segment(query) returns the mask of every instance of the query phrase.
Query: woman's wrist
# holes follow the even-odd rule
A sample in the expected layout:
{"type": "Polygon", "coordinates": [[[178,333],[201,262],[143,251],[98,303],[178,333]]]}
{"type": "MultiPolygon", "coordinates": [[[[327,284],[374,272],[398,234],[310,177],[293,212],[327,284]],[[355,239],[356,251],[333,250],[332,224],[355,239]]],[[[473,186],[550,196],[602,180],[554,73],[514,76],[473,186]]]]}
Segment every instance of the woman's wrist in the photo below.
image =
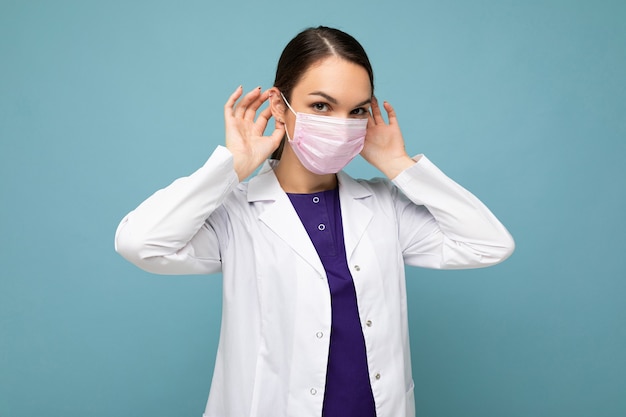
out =
{"type": "Polygon", "coordinates": [[[391,180],[393,180],[396,176],[416,163],[416,160],[412,159],[407,155],[405,156],[389,160],[379,167],[378,167],[381,172],[391,180]]]}

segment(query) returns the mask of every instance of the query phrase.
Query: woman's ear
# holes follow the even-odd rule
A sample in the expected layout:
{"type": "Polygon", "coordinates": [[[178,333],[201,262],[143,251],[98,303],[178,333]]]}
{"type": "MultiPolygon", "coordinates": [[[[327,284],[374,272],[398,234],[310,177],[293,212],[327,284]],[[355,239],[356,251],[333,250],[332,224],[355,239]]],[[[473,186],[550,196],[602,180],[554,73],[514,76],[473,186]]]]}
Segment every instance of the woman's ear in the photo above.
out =
{"type": "Polygon", "coordinates": [[[271,110],[273,118],[278,122],[285,123],[284,116],[286,110],[286,106],[279,89],[275,87],[271,87],[269,91],[269,106],[271,110]]]}

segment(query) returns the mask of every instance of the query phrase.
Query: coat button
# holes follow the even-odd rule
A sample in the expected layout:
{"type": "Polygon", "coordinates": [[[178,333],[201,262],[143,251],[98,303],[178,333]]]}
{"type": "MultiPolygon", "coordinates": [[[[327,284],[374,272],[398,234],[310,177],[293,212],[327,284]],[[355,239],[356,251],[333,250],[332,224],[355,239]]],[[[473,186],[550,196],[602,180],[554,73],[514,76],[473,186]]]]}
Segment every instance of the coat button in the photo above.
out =
{"type": "Polygon", "coordinates": [[[372,325],[372,321],[371,320],[367,320],[366,322],[366,326],[369,327],[373,326],[372,325]]]}
{"type": "Polygon", "coordinates": [[[354,265],[354,270],[358,271],[357,272],[361,270],[359,269],[361,269],[359,265],[354,265]]]}
{"type": "Polygon", "coordinates": [[[375,376],[376,381],[377,380],[380,380],[381,376],[380,372],[379,374],[378,372],[375,376]]]}
{"type": "Polygon", "coordinates": [[[315,388],[311,388],[310,390],[310,394],[312,395],[316,395],[317,394],[317,390],[315,388]]]}
{"type": "Polygon", "coordinates": [[[316,197],[313,197],[312,201],[314,202],[312,203],[319,203],[320,199],[318,196],[314,196],[316,197]]]}
{"type": "Polygon", "coordinates": [[[325,230],[326,227],[325,224],[321,223],[323,224],[319,224],[318,226],[318,230],[322,231],[325,230]]]}
{"type": "Polygon", "coordinates": [[[317,332],[316,335],[317,338],[321,339],[323,337],[323,333],[321,332],[317,332]]]}

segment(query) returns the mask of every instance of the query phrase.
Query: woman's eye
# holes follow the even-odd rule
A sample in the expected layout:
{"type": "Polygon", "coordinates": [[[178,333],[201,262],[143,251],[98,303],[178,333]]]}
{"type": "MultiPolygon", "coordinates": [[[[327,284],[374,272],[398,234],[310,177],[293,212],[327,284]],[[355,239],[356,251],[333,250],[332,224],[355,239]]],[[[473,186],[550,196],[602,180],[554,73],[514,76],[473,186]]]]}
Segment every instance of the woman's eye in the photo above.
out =
{"type": "Polygon", "coordinates": [[[355,115],[360,116],[367,114],[367,110],[364,108],[357,108],[352,111],[351,114],[355,115]]]}
{"type": "Polygon", "coordinates": [[[328,106],[324,103],[314,103],[312,106],[314,110],[321,112],[327,111],[328,110],[328,106]]]}

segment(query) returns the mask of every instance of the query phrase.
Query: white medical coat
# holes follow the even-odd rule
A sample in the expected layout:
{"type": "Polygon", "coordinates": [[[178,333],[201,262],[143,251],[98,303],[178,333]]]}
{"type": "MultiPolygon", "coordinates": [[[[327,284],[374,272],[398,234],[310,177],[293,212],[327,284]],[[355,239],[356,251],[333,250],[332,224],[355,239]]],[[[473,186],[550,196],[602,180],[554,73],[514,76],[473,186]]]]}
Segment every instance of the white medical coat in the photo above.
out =
{"type": "MultiPolygon", "coordinates": [[[[116,233],[116,251],[143,270],[161,274],[203,274],[223,272],[223,304],[221,334],[205,417],[274,416],[312,417],[321,415],[324,393],[331,325],[330,293],[323,266],[298,216],[276,178],[268,161],[249,183],[240,183],[234,170],[232,154],[220,145],[203,166],[189,177],[179,179],[150,197],[122,220],[116,233]]],[[[423,155],[418,162],[392,180],[356,180],[341,171],[338,175],[340,201],[347,258],[355,285],[372,389],[378,417],[414,416],[415,410],[410,358],[404,264],[432,268],[470,268],[487,266],[500,262],[512,253],[514,244],[507,230],[478,199],[446,176],[423,155]]]]}

